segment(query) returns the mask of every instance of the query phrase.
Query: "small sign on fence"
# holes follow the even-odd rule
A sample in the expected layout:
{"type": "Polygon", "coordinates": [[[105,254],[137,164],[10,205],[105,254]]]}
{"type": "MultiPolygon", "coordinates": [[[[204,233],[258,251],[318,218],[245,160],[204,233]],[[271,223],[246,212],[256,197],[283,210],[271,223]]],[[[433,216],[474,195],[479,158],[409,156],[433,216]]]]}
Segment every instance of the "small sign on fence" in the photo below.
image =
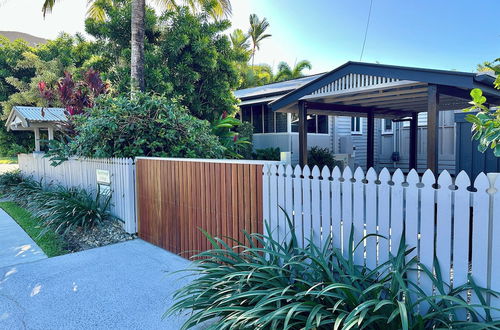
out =
{"type": "Polygon", "coordinates": [[[110,175],[109,171],[105,170],[97,169],[96,172],[97,183],[100,184],[109,185],[111,184],[110,175]]]}

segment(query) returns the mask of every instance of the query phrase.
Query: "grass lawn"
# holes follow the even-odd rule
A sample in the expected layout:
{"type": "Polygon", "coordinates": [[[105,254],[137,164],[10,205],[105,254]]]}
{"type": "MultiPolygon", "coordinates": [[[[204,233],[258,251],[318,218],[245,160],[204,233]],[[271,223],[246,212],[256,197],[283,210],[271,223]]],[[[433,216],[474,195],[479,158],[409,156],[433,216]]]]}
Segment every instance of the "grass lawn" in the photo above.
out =
{"type": "Polygon", "coordinates": [[[15,202],[0,202],[0,207],[5,211],[20,225],[45,253],[49,257],[61,255],[68,253],[68,251],[63,248],[63,241],[57,234],[50,232],[46,233],[43,237],[38,237],[41,230],[38,226],[38,221],[34,218],[31,215],[28,211],[20,207],[15,202]]]}
{"type": "Polygon", "coordinates": [[[18,162],[18,161],[17,157],[0,157],[0,164],[17,164],[18,162]]]}

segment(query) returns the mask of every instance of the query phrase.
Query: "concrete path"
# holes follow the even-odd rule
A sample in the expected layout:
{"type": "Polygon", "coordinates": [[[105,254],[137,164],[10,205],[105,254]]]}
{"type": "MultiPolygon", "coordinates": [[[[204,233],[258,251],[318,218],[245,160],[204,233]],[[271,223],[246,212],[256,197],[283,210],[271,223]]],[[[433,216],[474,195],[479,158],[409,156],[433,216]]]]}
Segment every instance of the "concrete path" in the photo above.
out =
{"type": "Polygon", "coordinates": [[[186,316],[175,316],[162,321],[161,316],[172,303],[172,295],[175,290],[188,283],[189,279],[185,273],[172,274],[172,272],[189,267],[188,261],[139,239],[77,253],[6,267],[0,268],[0,329],[179,329],[186,316]]]}
{"type": "Polygon", "coordinates": [[[5,211],[0,208],[0,267],[15,265],[47,258],[45,254],[29,236],[5,211]]]}

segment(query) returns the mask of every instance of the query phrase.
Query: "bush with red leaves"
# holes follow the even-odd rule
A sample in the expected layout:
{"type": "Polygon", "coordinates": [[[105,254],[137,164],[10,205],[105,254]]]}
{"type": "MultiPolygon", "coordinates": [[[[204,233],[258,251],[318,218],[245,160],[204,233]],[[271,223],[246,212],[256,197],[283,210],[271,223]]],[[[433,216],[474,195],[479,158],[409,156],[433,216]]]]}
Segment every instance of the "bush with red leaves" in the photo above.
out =
{"type": "Polygon", "coordinates": [[[55,88],[48,87],[45,82],[39,82],[39,88],[41,97],[49,102],[53,101],[57,97],[67,111],[67,115],[70,116],[84,114],[86,108],[92,108],[94,105],[95,99],[100,95],[109,93],[109,85],[101,80],[100,73],[90,68],[84,75],[84,80],[82,81],[75,82],[71,74],[66,72],[64,77],[57,82],[55,88]]]}

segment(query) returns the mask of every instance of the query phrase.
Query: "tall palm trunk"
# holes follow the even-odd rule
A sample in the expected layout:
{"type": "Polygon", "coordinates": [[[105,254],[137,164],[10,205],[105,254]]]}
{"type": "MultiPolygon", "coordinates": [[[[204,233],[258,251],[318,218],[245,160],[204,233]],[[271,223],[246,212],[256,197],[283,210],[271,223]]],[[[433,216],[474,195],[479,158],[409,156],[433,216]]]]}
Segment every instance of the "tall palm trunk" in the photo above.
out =
{"type": "Polygon", "coordinates": [[[132,0],[131,27],[131,87],[132,91],[144,91],[145,87],[144,74],[144,46],[145,24],[145,0],[132,0]]]}

